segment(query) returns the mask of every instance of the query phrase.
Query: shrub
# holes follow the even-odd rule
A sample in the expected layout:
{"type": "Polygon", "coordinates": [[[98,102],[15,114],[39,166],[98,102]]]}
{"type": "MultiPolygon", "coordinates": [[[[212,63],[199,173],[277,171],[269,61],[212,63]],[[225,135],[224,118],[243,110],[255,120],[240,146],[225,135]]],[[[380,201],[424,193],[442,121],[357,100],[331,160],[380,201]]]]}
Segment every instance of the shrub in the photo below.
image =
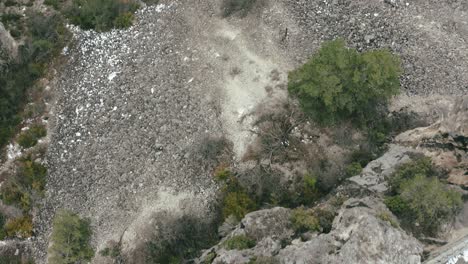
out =
{"type": "Polygon", "coordinates": [[[353,162],[347,166],[346,169],[346,176],[351,177],[357,175],[361,173],[363,168],[359,162],[353,162]]]}
{"type": "Polygon", "coordinates": [[[45,137],[47,135],[47,131],[44,125],[32,125],[29,129],[20,134],[17,141],[20,146],[24,148],[29,148],[35,146],[37,143],[39,138],[45,137]]]}
{"type": "Polygon", "coordinates": [[[7,236],[12,237],[16,237],[27,238],[31,236],[32,236],[32,231],[33,227],[32,220],[31,216],[23,216],[21,217],[9,220],[5,225],[5,229],[7,236]]]}
{"type": "Polygon", "coordinates": [[[392,192],[397,193],[398,191],[406,181],[412,179],[417,175],[423,175],[429,177],[436,176],[437,173],[431,163],[431,159],[426,157],[416,159],[414,161],[401,165],[392,176],[388,178],[388,182],[392,192]]]}
{"type": "Polygon", "coordinates": [[[72,6],[66,13],[72,23],[79,26],[84,29],[93,29],[99,31],[107,31],[113,28],[125,28],[131,25],[133,18],[133,14],[138,8],[137,2],[132,0],[127,1],[125,0],[73,0],[72,6]]]}
{"type": "Polygon", "coordinates": [[[46,180],[47,168],[39,163],[30,160],[30,158],[25,159],[21,159],[20,163],[18,175],[18,180],[22,186],[26,187],[26,188],[34,190],[38,192],[42,192],[45,188],[46,180]]]}
{"type": "Polygon", "coordinates": [[[295,209],[294,209],[291,216],[291,220],[292,226],[296,233],[302,233],[310,231],[320,231],[320,222],[315,216],[312,210],[308,210],[303,208],[304,207],[300,207],[295,209]]]}
{"type": "Polygon", "coordinates": [[[228,250],[239,250],[248,249],[254,247],[256,244],[255,240],[251,239],[245,235],[238,235],[230,238],[223,242],[223,247],[228,250]]]}
{"type": "Polygon", "coordinates": [[[10,182],[6,182],[2,187],[1,190],[1,194],[2,200],[5,204],[10,205],[18,205],[25,211],[29,211],[29,210],[31,206],[31,200],[30,195],[15,183],[10,182]]]}
{"type": "Polygon", "coordinates": [[[222,192],[222,215],[224,219],[225,219],[232,215],[238,220],[240,220],[248,213],[255,210],[257,208],[257,204],[254,201],[249,195],[246,190],[239,182],[237,178],[227,169],[223,168],[218,171],[215,175],[216,179],[217,179],[223,183],[222,192]]]}
{"type": "Polygon", "coordinates": [[[91,260],[94,255],[94,251],[89,244],[91,236],[91,231],[88,220],[83,220],[77,215],[69,211],[63,210],[57,213],[53,222],[53,229],[51,237],[51,241],[52,243],[48,250],[49,256],[49,263],[56,264],[75,263],[79,263],[91,260]]]}
{"type": "Polygon", "coordinates": [[[225,17],[229,16],[234,13],[239,13],[243,16],[247,15],[247,14],[256,2],[256,0],[223,0],[222,4],[222,8],[223,16],[225,17]]]}
{"type": "Polygon", "coordinates": [[[248,213],[255,210],[256,206],[255,202],[251,199],[245,191],[235,191],[233,192],[228,192],[225,196],[223,202],[223,207],[222,212],[225,219],[231,215],[232,215],[238,220],[240,220],[248,213]]]}
{"type": "Polygon", "coordinates": [[[216,170],[215,169],[214,176],[216,180],[217,181],[224,182],[228,180],[231,176],[231,172],[230,171],[227,167],[223,166],[219,166],[216,170]]]}
{"type": "Polygon", "coordinates": [[[119,245],[115,245],[113,246],[104,248],[104,249],[99,252],[100,254],[100,255],[113,258],[118,258],[116,257],[120,256],[120,249],[119,245]]]}
{"type": "Polygon", "coordinates": [[[385,199],[386,206],[396,215],[401,219],[402,226],[410,230],[417,235],[437,235],[441,225],[453,219],[462,206],[461,194],[447,188],[445,184],[441,183],[437,177],[429,159],[425,158],[421,158],[400,167],[389,180],[391,189],[390,196],[385,199]]]}
{"type": "Polygon", "coordinates": [[[289,74],[288,88],[291,94],[297,96],[304,110],[320,123],[332,123],[345,119],[353,119],[360,124],[365,123],[367,119],[372,119],[373,115],[377,110],[379,105],[384,105],[390,97],[399,93],[400,84],[399,77],[402,72],[399,59],[387,50],[377,50],[359,53],[354,49],[346,48],[344,40],[338,39],[323,44],[319,51],[303,66],[289,74]]]}

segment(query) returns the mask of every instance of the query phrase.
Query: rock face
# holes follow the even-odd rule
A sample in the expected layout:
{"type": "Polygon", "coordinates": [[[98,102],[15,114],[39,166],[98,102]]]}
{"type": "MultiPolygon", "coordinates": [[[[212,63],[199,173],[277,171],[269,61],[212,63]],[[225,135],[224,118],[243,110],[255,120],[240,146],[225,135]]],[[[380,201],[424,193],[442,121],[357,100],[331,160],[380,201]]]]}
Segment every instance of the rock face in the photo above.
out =
{"type": "Polygon", "coordinates": [[[431,126],[419,128],[405,132],[396,138],[397,143],[403,145],[411,146],[427,155],[431,157],[434,163],[438,166],[447,170],[448,174],[448,181],[453,184],[468,188],[468,95],[457,100],[449,114],[431,126]]]}
{"type": "Polygon", "coordinates": [[[382,202],[370,197],[359,199],[350,199],[343,204],[333,223],[332,231],[327,234],[320,234],[305,242],[295,238],[291,228],[290,218],[290,209],[276,208],[254,212],[247,215],[235,230],[214,247],[206,251],[199,261],[200,264],[210,255],[217,255],[212,263],[247,263],[252,259],[268,259],[269,263],[363,263],[420,263],[420,256],[424,247],[414,238],[408,235],[398,227],[392,226],[398,223],[382,202]],[[240,234],[246,235],[258,242],[254,248],[242,250],[225,250],[222,245],[230,237],[240,234]],[[293,240],[286,246],[282,243],[293,240]]]}
{"type": "Polygon", "coordinates": [[[387,190],[386,182],[385,178],[391,175],[395,171],[396,167],[406,162],[410,161],[409,153],[414,153],[415,151],[409,148],[396,145],[391,145],[389,150],[381,157],[371,162],[365,167],[360,175],[357,175],[350,178],[347,180],[369,190],[375,192],[382,193],[387,190]]]}

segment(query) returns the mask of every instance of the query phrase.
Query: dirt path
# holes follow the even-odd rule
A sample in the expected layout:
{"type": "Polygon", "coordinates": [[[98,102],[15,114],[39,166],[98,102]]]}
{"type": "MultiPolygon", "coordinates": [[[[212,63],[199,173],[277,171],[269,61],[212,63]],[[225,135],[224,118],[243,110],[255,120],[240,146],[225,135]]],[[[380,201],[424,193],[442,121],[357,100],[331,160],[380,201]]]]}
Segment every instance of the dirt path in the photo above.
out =
{"type": "Polygon", "coordinates": [[[241,158],[249,144],[254,140],[255,136],[251,131],[254,127],[253,123],[256,119],[254,111],[259,105],[286,98],[286,91],[287,71],[292,69],[291,62],[279,45],[278,41],[281,33],[277,28],[280,17],[275,18],[275,14],[280,14],[284,16],[283,8],[280,3],[269,3],[265,6],[254,9],[245,19],[235,16],[228,18],[219,17],[219,7],[214,3],[204,3],[205,9],[197,6],[188,9],[187,18],[193,26],[194,34],[194,44],[201,50],[204,57],[203,61],[211,69],[202,81],[205,86],[209,87],[217,96],[221,109],[221,116],[224,132],[234,144],[234,151],[237,159],[241,158]],[[270,11],[271,24],[266,24],[260,15],[266,9],[270,11]],[[206,9],[210,10],[212,16],[206,16],[206,9]]]}

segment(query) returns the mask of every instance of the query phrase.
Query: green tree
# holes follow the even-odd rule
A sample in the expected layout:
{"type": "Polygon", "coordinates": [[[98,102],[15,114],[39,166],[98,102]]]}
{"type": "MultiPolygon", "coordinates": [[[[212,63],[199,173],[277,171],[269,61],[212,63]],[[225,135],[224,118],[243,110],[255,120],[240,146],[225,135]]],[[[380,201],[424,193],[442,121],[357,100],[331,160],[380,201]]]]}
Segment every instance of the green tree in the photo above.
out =
{"type": "Polygon", "coordinates": [[[84,261],[89,261],[94,256],[94,252],[89,243],[91,235],[91,230],[89,225],[89,221],[81,219],[78,215],[66,210],[62,210],[56,214],[53,224],[53,231],[51,237],[52,244],[49,248],[49,263],[56,264],[67,264],[78,263],[84,261]]]}
{"type": "Polygon", "coordinates": [[[343,119],[352,118],[362,124],[380,105],[385,104],[390,97],[399,93],[400,85],[399,77],[402,72],[399,58],[386,50],[375,50],[362,53],[358,53],[355,49],[346,48],[344,40],[339,39],[322,44],[321,48],[306,64],[290,73],[288,88],[291,94],[297,96],[304,110],[321,123],[332,123],[343,119]]]}

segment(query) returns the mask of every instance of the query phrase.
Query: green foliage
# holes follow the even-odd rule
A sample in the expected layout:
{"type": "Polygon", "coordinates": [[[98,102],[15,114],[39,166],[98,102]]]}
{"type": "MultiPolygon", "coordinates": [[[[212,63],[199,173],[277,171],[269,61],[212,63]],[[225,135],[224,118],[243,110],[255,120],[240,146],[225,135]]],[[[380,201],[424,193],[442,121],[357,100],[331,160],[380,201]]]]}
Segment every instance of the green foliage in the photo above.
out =
{"type": "Polygon", "coordinates": [[[107,31],[113,28],[125,28],[131,26],[133,19],[133,14],[139,7],[137,2],[132,0],[128,1],[122,0],[73,0],[73,6],[67,11],[67,15],[71,22],[72,23],[79,26],[84,29],[93,29],[99,31],[107,31]]]}
{"type": "Polygon", "coordinates": [[[304,233],[310,231],[320,231],[320,223],[318,218],[314,215],[313,210],[309,210],[302,208],[304,207],[301,207],[294,209],[291,216],[291,220],[292,226],[296,233],[304,233]]]}
{"type": "Polygon", "coordinates": [[[206,223],[189,216],[184,216],[178,219],[172,224],[170,233],[165,235],[162,240],[160,239],[154,239],[147,244],[148,255],[147,263],[172,263],[176,264],[181,263],[186,263],[185,260],[188,260],[198,256],[201,249],[207,248],[214,244],[217,239],[216,231],[211,223],[206,223]]]}
{"type": "Polygon", "coordinates": [[[69,211],[63,210],[57,213],[53,222],[53,229],[51,239],[52,244],[49,248],[49,263],[54,264],[68,264],[86,262],[91,260],[94,255],[94,252],[89,243],[91,236],[91,229],[88,220],[83,220],[77,215],[69,211]]]}
{"type": "Polygon", "coordinates": [[[423,234],[432,236],[437,234],[442,224],[451,220],[458,212],[462,206],[461,194],[455,191],[448,189],[446,185],[440,182],[436,175],[429,159],[422,158],[401,166],[389,180],[391,189],[390,196],[386,198],[385,202],[388,208],[396,215],[400,218],[402,225],[417,235],[423,234]]]}
{"type": "Polygon", "coordinates": [[[347,166],[346,169],[346,174],[349,178],[350,177],[357,175],[361,173],[363,168],[359,162],[353,162],[347,166]]]}
{"type": "Polygon", "coordinates": [[[120,15],[116,18],[114,22],[114,26],[117,28],[127,28],[131,26],[133,21],[133,15],[131,12],[127,12],[120,15]]]}
{"type": "MultiPolygon", "coordinates": [[[[5,68],[0,70],[0,111],[0,148],[5,145],[16,131],[16,127],[21,121],[19,113],[26,99],[26,90],[45,72],[45,66],[62,47],[66,33],[66,30],[59,16],[53,15],[48,16],[37,13],[30,13],[26,18],[22,19],[18,18],[14,24],[16,29],[21,28],[23,39],[23,44],[19,46],[18,60],[8,62],[5,68]]],[[[31,146],[35,144],[34,138],[26,137],[21,139],[23,146],[31,146]]],[[[5,16],[2,16],[2,20],[13,19],[5,16]]]]}
{"type": "Polygon", "coordinates": [[[32,231],[33,227],[32,220],[31,216],[22,216],[22,217],[11,219],[5,224],[5,228],[6,234],[9,237],[14,237],[27,238],[31,236],[32,236],[32,231]]]}
{"type": "Polygon", "coordinates": [[[241,185],[236,177],[229,170],[225,169],[221,169],[215,176],[218,180],[222,181],[223,186],[222,191],[223,198],[222,203],[222,214],[224,219],[232,215],[238,220],[240,220],[248,213],[255,210],[258,207],[254,200],[250,197],[245,188],[241,185]]]}
{"type": "Polygon", "coordinates": [[[408,180],[413,179],[417,175],[423,175],[429,177],[436,176],[437,173],[433,167],[431,161],[431,159],[427,157],[422,157],[424,158],[419,158],[414,161],[404,164],[398,168],[398,169],[388,180],[389,185],[393,193],[397,193],[399,189],[403,188],[402,184],[406,184],[408,180]]]}
{"type": "Polygon", "coordinates": [[[232,192],[228,192],[225,196],[223,202],[223,207],[222,212],[225,219],[231,215],[232,215],[238,220],[240,220],[248,213],[256,209],[256,204],[249,196],[245,191],[236,191],[232,192]]]}
{"type": "Polygon", "coordinates": [[[39,138],[45,137],[47,135],[47,131],[44,125],[39,125],[35,124],[37,125],[32,125],[29,129],[23,132],[19,135],[18,140],[17,140],[19,145],[24,148],[29,148],[35,146],[37,143],[39,138]]]}
{"type": "Polygon", "coordinates": [[[215,171],[214,176],[216,180],[217,181],[222,182],[226,181],[231,177],[231,173],[229,169],[223,166],[219,166],[215,171]]]}
{"type": "Polygon", "coordinates": [[[367,120],[372,118],[379,105],[384,104],[390,97],[399,93],[400,84],[399,77],[402,72],[399,59],[387,50],[376,50],[362,53],[358,53],[355,49],[346,48],[343,40],[340,39],[324,43],[319,51],[305,65],[289,74],[289,81],[288,88],[291,94],[297,95],[304,110],[320,123],[332,123],[345,119],[353,119],[360,124],[365,124],[367,120]]]}
{"type": "Polygon", "coordinates": [[[254,5],[256,2],[256,0],[223,0],[222,4],[222,8],[223,16],[225,17],[229,16],[234,13],[239,13],[243,16],[247,15],[247,14],[254,5]]]}
{"type": "Polygon", "coordinates": [[[228,250],[239,250],[248,249],[253,247],[256,245],[256,241],[250,238],[245,235],[238,235],[230,238],[223,242],[223,247],[228,250]]]}
{"type": "Polygon", "coordinates": [[[46,182],[47,168],[41,164],[33,161],[29,158],[21,159],[20,162],[18,177],[18,180],[21,185],[36,191],[39,192],[45,191],[44,190],[46,182]]]}
{"type": "Polygon", "coordinates": [[[269,200],[263,201],[272,204],[292,208],[300,206],[309,206],[314,204],[319,198],[323,196],[323,193],[318,186],[318,182],[316,177],[307,173],[304,175],[297,177],[295,182],[290,186],[281,186],[285,184],[277,183],[276,191],[270,194],[269,200]]]}

